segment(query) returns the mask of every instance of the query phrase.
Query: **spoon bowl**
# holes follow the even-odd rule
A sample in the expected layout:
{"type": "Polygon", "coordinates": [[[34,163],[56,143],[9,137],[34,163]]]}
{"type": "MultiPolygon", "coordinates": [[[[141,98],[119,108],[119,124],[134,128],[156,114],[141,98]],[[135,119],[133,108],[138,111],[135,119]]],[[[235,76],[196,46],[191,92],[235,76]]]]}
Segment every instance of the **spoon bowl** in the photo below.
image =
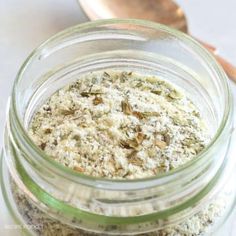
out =
{"type": "Polygon", "coordinates": [[[186,33],[187,33],[187,21],[183,11],[176,3],[170,0],[131,0],[127,1],[119,0],[98,0],[94,1],[88,0],[79,0],[80,4],[87,14],[91,20],[103,19],[116,18],[116,17],[123,18],[130,18],[143,19],[161,23],[177,29],[186,33]]]}

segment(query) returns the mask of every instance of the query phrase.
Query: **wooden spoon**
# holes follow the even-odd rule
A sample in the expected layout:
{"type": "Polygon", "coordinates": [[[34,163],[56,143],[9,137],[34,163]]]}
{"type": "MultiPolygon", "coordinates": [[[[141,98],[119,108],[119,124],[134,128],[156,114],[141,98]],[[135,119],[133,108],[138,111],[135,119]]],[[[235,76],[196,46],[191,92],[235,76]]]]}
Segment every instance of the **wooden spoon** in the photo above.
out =
{"type": "MultiPolygon", "coordinates": [[[[91,20],[101,19],[118,18],[132,18],[149,20],[160,23],[164,24],[177,29],[186,33],[188,33],[187,20],[183,11],[178,5],[171,0],[79,0],[80,5],[91,20]]],[[[209,44],[199,40],[198,41],[213,54],[218,62],[223,68],[227,74],[232,80],[236,82],[236,69],[234,66],[218,55],[216,55],[216,48],[209,44]]]]}

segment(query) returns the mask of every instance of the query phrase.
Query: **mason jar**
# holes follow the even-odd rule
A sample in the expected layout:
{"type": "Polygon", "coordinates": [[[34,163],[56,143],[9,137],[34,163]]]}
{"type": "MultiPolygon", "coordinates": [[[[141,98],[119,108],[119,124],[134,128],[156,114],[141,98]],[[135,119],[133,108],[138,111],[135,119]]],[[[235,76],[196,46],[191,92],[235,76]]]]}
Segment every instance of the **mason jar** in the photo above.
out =
{"type": "Polygon", "coordinates": [[[6,205],[14,220],[17,229],[24,235],[97,235],[155,235],[166,236],[217,235],[230,235],[230,217],[235,205],[236,184],[235,160],[231,152],[232,146],[231,141],[233,134],[233,102],[227,78],[224,72],[211,55],[192,38],[180,32],[162,25],[146,21],[114,19],[91,22],[72,27],[52,37],[36,49],[23,64],[17,75],[9,101],[1,162],[1,180],[2,190],[6,205]],[[56,162],[33,143],[27,132],[32,117],[39,107],[55,92],[67,84],[79,79],[84,74],[108,69],[128,70],[157,76],[182,88],[200,110],[212,135],[212,139],[206,148],[192,160],[180,167],[165,173],[148,178],[131,180],[127,179],[120,180],[92,177],[76,172],[56,162]]]}

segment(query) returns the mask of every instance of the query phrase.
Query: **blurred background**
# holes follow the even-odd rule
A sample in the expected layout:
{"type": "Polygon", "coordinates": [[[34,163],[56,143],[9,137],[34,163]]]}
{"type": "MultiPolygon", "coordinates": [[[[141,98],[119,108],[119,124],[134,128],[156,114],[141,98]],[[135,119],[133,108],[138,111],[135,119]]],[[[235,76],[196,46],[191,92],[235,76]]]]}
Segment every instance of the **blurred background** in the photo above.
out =
{"type": "MultiPolygon", "coordinates": [[[[0,147],[2,143],[2,137],[7,101],[13,81],[20,66],[31,51],[41,43],[54,34],[70,26],[80,23],[85,22],[89,20],[84,13],[76,0],[0,0],[0,109],[0,147]]],[[[236,64],[236,13],[235,15],[236,4],[236,0],[207,0],[203,1],[195,0],[188,1],[184,0],[175,1],[179,4],[185,13],[188,21],[188,28],[191,34],[196,37],[215,46],[221,55],[228,59],[232,64],[236,64]]],[[[6,213],[1,194],[0,195],[0,235],[9,236],[18,236],[16,230],[6,230],[4,227],[5,224],[11,224],[10,218],[6,213]]],[[[236,85],[231,82],[234,95],[236,95],[236,85]]],[[[235,217],[234,232],[236,236],[236,219],[235,217]]]]}

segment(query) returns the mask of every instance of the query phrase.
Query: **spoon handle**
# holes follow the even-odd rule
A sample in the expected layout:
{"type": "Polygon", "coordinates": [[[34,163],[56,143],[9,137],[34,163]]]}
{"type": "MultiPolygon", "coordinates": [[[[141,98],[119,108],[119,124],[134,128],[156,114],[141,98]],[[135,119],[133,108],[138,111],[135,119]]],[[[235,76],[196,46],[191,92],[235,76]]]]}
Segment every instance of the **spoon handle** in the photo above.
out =
{"type": "Polygon", "coordinates": [[[217,48],[212,45],[201,40],[191,35],[191,37],[192,37],[196,40],[206,48],[212,52],[216,52],[217,48]]]}
{"type": "Polygon", "coordinates": [[[220,56],[216,54],[213,53],[213,54],[218,62],[219,62],[225,71],[229,78],[235,82],[236,82],[236,69],[234,65],[233,65],[229,62],[220,56]]]}
{"type": "Polygon", "coordinates": [[[203,42],[199,40],[198,40],[202,45],[210,51],[218,62],[223,68],[228,76],[232,81],[236,82],[236,67],[229,62],[223,58],[221,56],[217,55],[216,50],[217,49],[213,46],[207,43],[203,42]]]}

